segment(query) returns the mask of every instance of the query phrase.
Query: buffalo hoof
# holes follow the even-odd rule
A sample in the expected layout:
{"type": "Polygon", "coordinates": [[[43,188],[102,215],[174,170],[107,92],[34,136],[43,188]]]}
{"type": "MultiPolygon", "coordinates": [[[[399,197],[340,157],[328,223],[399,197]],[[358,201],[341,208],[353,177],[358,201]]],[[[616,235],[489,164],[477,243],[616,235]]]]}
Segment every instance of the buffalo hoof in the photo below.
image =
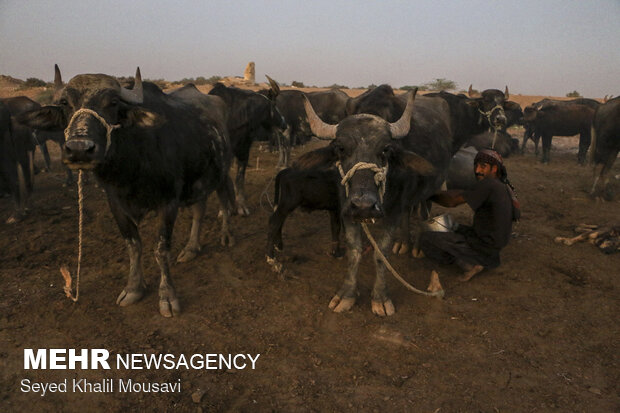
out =
{"type": "Polygon", "coordinates": [[[244,205],[238,205],[237,210],[237,214],[240,216],[249,216],[250,214],[250,212],[248,208],[244,205]]]}
{"type": "Polygon", "coordinates": [[[231,247],[235,245],[235,239],[233,235],[229,232],[223,232],[220,237],[220,242],[222,246],[226,246],[231,247]]]}
{"type": "Polygon", "coordinates": [[[143,291],[141,290],[127,292],[126,290],[123,290],[117,298],[116,303],[122,307],[128,306],[137,302],[141,299],[143,295],[143,291]]]}
{"type": "Polygon", "coordinates": [[[334,248],[331,252],[332,257],[337,258],[341,258],[345,255],[345,251],[346,252],[344,248],[334,248]]]}
{"type": "Polygon", "coordinates": [[[383,302],[372,300],[372,312],[377,315],[382,317],[387,316],[392,316],[395,312],[395,308],[391,300],[387,298],[387,300],[383,302]]]}
{"type": "Polygon", "coordinates": [[[337,313],[348,311],[352,308],[355,303],[355,297],[346,298],[342,298],[336,294],[332,299],[329,304],[330,309],[337,313]]]}
{"type": "Polygon", "coordinates": [[[421,258],[425,257],[425,255],[423,251],[419,248],[414,247],[412,250],[412,256],[415,258],[421,258]]]}
{"type": "Polygon", "coordinates": [[[270,266],[272,270],[278,274],[282,274],[283,266],[275,257],[271,257],[267,256],[266,259],[267,262],[270,266]]]}
{"type": "Polygon", "coordinates": [[[161,315],[168,318],[180,315],[181,311],[179,301],[175,296],[171,298],[161,298],[159,302],[159,310],[161,315]]]}
{"type": "Polygon", "coordinates": [[[177,259],[177,263],[181,263],[188,262],[196,258],[200,252],[200,249],[193,248],[189,248],[185,247],[178,256],[177,259]]]}
{"type": "Polygon", "coordinates": [[[395,254],[401,255],[405,254],[409,251],[409,247],[408,243],[398,241],[393,244],[392,252],[395,254]]]}

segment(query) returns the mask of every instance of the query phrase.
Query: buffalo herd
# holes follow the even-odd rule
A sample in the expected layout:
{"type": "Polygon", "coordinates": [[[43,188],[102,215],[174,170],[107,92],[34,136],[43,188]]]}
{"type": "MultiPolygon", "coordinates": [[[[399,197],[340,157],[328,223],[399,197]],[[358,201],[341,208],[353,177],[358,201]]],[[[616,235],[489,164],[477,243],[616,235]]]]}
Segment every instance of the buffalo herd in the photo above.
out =
{"type": "Polygon", "coordinates": [[[130,261],[127,284],[116,300],[121,307],[135,303],[143,296],[142,251],[139,223],[150,210],[159,217],[159,235],[154,254],[160,269],[159,312],[168,318],[178,314],[181,308],[172,280],[170,251],[172,234],[179,207],[188,205],[193,215],[189,239],[176,260],[185,263],[200,253],[200,225],[206,211],[206,198],[214,191],[219,199],[222,245],[232,245],[235,241],[228,223],[231,214],[249,215],[244,182],[252,142],[262,137],[279,142],[281,171],[275,176],[275,206],[269,219],[266,256],[274,271],[283,271],[275,251],[283,248],[282,227],[287,216],[297,208],[330,211],[333,256],[347,255],[348,269],[343,283],[328,306],[337,313],[352,308],[357,297],[357,272],[363,250],[362,226],[371,221],[383,229],[375,259],[376,276],[371,295],[373,313],[383,316],[395,313],[385,282],[386,265],[379,258],[380,252],[410,250],[409,218],[413,212],[428,218],[431,206],[428,200],[439,188],[467,188],[475,182],[471,165],[477,150],[492,147],[506,157],[519,150],[519,143],[505,131],[511,124],[524,126],[522,153],[529,139],[534,141],[538,155],[538,140],[542,138],[542,163],[550,162],[551,137],[579,135],[578,163],[586,163],[588,150],[596,172],[591,194],[611,199],[610,170],[620,150],[620,97],[601,103],[591,99],[557,100],[545,99],[523,108],[511,100],[508,90],[489,89],[476,94],[431,93],[419,96],[416,89],[399,95],[388,85],[377,86],[354,98],[338,89],[309,93],[282,89],[269,77],[269,88],[256,92],[216,83],[207,95],[191,84],[167,93],[153,83],[141,80],[139,68],[132,83],[123,85],[116,78],[102,74],[79,74],[64,84],[56,66],[54,104],[43,106],[25,97],[0,99],[0,192],[10,195],[15,208],[7,223],[17,222],[25,215],[34,180],[33,150],[39,146],[49,169],[49,157],[45,143],[49,139],[60,145],[69,185],[73,180],[73,171],[90,171],[106,194],[111,212],[127,245],[130,261]],[[313,136],[330,142],[297,158],[289,168],[291,146],[303,144],[313,136]],[[234,180],[229,173],[234,160],[238,168],[234,180]],[[343,228],[346,248],[339,241],[343,228]]]}

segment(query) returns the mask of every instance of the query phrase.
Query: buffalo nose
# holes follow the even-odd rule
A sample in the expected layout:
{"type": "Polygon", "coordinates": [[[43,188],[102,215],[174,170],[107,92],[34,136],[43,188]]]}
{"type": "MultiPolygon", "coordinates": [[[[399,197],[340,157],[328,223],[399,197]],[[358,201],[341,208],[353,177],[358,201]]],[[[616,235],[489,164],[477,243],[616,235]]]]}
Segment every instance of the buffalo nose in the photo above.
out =
{"type": "Polygon", "coordinates": [[[85,161],[90,160],[94,152],[96,147],[95,143],[91,140],[81,139],[74,139],[66,142],[64,146],[64,151],[67,158],[73,161],[85,161]]]}

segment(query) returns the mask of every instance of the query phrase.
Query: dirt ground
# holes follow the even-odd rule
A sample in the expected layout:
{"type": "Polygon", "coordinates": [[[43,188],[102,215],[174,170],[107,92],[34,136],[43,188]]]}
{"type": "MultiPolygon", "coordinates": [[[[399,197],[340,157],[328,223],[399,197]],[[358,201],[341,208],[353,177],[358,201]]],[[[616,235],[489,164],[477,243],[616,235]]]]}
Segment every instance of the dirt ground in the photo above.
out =
{"type": "MultiPolygon", "coordinates": [[[[335,315],[326,306],[343,281],[347,261],[328,257],[330,234],[327,212],[294,212],[284,227],[283,259],[289,277],[280,281],[265,262],[266,231],[273,186],[277,156],[254,145],[246,181],[252,215],[231,219],[237,243],[233,248],[220,246],[216,201],[212,197],[202,236],[204,253],[192,262],[173,265],[172,272],[183,309],[182,316],[167,320],[158,314],[158,270],[153,254],[156,236],[155,218],[149,215],[141,225],[145,256],[144,271],[150,288],[144,298],[132,307],[120,308],[114,301],[126,283],[129,258],[102,191],[90,182],[85,189],[84,251],[79,303],[74,303],[64,296],[59,266],[67,263],[76,272],[78,215],[76,188],[63,188],[57,148],[50,146],[56,162],[52,172],[37,174],[30,215],[20,224],[6,225],[11,205],[7,198],[0,199],[0,272],[3,286],[0,302],[0,406],[5,411],[284,411],[547,412],[611,412],[620,410],[619,292],[620,254],[605,255],[588,242],[568,247],[552,242],[555,236],[570,236],[577,224],[618,224],[619,202],[596,202],[586,196],[593,179],[589,168],[576,165],[577,138],[554,138],[550,165],[539,164],[530,145],[528,153],[506,159],[507,170],[522,202],[522,221],[515,226],[512,240],[502,253],[502,266],[461,284],[454,268],[407,256],[389,256],[392,265],[413,285],[425,289],[432,269],[438,270],[447,296],[442,300],[413,294],[389,276],[389,283],[397,314],[385,319],[371,314],[370,296],[374,275],[371,255],[366,255],[360,268],[360,296],[351,312],[335,315]],[[23,348],[106,348],[111,354],[148,353],[196,354],[213,353],[261,353],[254,370],[23,370],[23,348]],[[158,393],[23,393],[19,384],[25,378],[43,383],[78,378],[91,380],[131,378],[143,382],[181,382],[180,393],[158,393]],[[199,390],[205,393],[197,403],[191,399],[199,390]]],[[[179,253],[190,231],[190,212],[182,209],[175,229],[173,256],[179,253]]],[[[462,223],[472,219],[467,206],[449,211],[462,223]]],[[[294,151],[296,156],[321,142],[294,151]]]]}

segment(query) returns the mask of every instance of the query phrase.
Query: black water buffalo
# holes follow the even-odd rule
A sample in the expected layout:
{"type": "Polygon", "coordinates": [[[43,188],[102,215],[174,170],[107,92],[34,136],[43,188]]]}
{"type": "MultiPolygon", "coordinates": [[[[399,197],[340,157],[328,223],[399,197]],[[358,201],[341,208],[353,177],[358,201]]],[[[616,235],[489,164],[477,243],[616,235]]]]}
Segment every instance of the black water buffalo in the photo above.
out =
{"type": "Polygon", "coordinates": [[[344,253],[340,243],[340,232],[341,228],[339,188],[341,178],[336,168],[320,169],[306,169],[286,168],[276,175],[275,182],[274,211],[269,219],[267,250],[267,258],[276,271],[280,271],[280,265],[275,258],[275,248],[282,250],[283,246],[282,237],[282,228],[288,215],[299,207],[308,212],[316,210],[324,210],[329,211],[332,237],[331,254],[335,257],[341,257],[344,253]]]}
{"type": "Polygon", "coordinates": [[[450,128],[452,132],[452,154],[455,154],[461,146],[474,136],[482,133],[488,130],[505,130],[508,125],[506,114],[504,107],[508,94],[508,88],[505,93],[495,89],[490,89],[483,91],[480,97],[471,98],[462,94],[457,95],[443,91],[436,93],[430,93],[423,96],[428,97],[435,97],[443,99],[449,105],[450,123],[450,128]]]}
{"type": "Polygon", "coordinates": [[[608,175],[617,158],[620,148],[620,97],[616,97],[601,105],[594,114],[593,121],[593,141],[590,155],[591,161],[595,166],[594,172],[595,176],[591,194],[595,197],[599,191],[598,187],[599,183],[602,179],[602,190],[606,199],[611,200],[613,196],[612,190],[609,184],[610,179],[608,175]],[[600,167],[600,171],[597,175],[597,167],[600,167]]]}
{"type": "MultiPolygon", "coordinates": [[[[64,135],[62,131],[56,131],[40,130],[29,128],[34,144],[39,147],[44,159],[45,165],[45,170],[50,170],[51,166],[51,162],[49,152],[46,145],[47,141],[55,142],[59,147],[61,151],[64,144],[64,135]]],[[[25,96],[14,97],[1,99],[8,107],[13,117],[15,117],[25,112],[40,109],[41,105],[37,102],[25,96]]],[[[66,168],[67,177],[66,180],[65,185],[70,185],[73,181],[73,176],[70,169],[66,168]]]]}
{"type": "Polygon", "coordinates": [[[8,105],[0,100],[0,153],[1,174],[0,183],[0,193],[7,193],[12,197],[14,205],[14,211],[6,221],[8,223],[14,223],[20,220],[25,216],[30,196],[32,192],[34,179],[33,160],[34,143],[32,139],[31,129],[17,122],[8,105]]]}
{"type": "Polygon", "coordinates": [[[57,106],[45,106],[39,110],[22,114],[19,120],[35,128],[65,128],[67,138],[62,153],[63,162],[74,169],[93,170],[107,195],[111,211],[127,244],[130,260],[128,283],[116,300],[121,307],[133,304],[141,298],[145,289],[142,271],[142,244],[138,225],[148,211],[156,211],[160,221],[159,234],[155,255],[161,274],[159,289],[159,309],[162,316],[170,317],[180,312],[180,307],[170,274],[170,257],[171,237],[179,206],[190,205],[193,213],[192,229],[188,242],[179,256],[180,262],[196,257],[200,249],[199,238],[200,223],[204,215],[206,198],[212,191],[216,190],[224,209],[222,241],[231,242],[227,214],[234,202],[232,183],[228,174],[231,161],[231,152],[225,122],[221,114],[227,111],[225,103],[216,97],[212,97],[212,111],[205,111],[200,105],[164,94],[155,84],[143,82],[138,69],[132,91],[120,86],[115,78],[102,74],[83,74],[74,76],[58,94],[57,106]]]}
{"type": "MultiPolygon", "coordinates": [[[[580,164],[584,164],[587,151],[590,145],[592,120],[595,110],[590,105],[571,102],[554,102],[550,100],[546,100],[530,105],[524,109],[524,122],[528,136],[541,136],[543,146],[542,163],[548,163],[550,158],[549,155],[553,136],[572,136],[578,134],[580,135],[578,158],[580,164]]],[[[521,148],[524,148],[527,136],[524,134],[524,142],[521,148]]]]}
{"type": "Polygon", "coordinates": [[[245,191],[245,173],[249,158],[250,149],[253,141],[260,129],[275,133],[274,129],[286,129],[287,126],[285,120],[277,108],[275,99],[280,91],[278,85],[270,79],[273,93],[268,97],[253,91],[230,87],[218,83],[209,91],[209,95],[218,96],[225,101],[229,109],[228,126],[233,153],[237,161],[237,173],[234,181],[238,214],[245,216],[249,215],[245,191]]]}
{"type": "Polygon", "coordinates": [[[506,132],[498,130],[499,131],[493,132],[487,131],[473,136],[468,140],[464,146],[472,146],[479,150],[487,148],[492,148],[505,158],[509,157],[510,155],[519,151],[519,141],[506,132]]]}
{"type": "Polygon", "coordinates": [[[508,127],[515,125],[523,125],[523,111],[520,105],[513,101],[506,101],[503,106],[506,118],[506,125],[502,130],[505,132],[508,127]]]}
{"type": "Polygon", "coordinates": [[[545,98],[528,106],[528,117],[529,121],[523,121],[524,129],[525,127],[521,148],[521,153],[525,152],[526,145],[528,140],[532,140],[535,146],[535,155],[540,154],[538,149],[541,133],[536,128],[536,122],[532,121],[535,117],[532,112],[558,105],[562,105],[579,104],[584,105],[596,110],[600,104],[599,102],[593,99],[585,98],[580,98],[568,100],[560,100],[545,98]]]}
{"type": "MultiPolygon", "coordinates": [[[[288,126],[285,133],[292,146],[306,143],[313,135],[309,125],[304,106],[304,93],[298,90],[283,90],[279,95],[276,101],[278,107],[285,119],[288,126]]],[[[332,124],[336,124],[346,116],[346,107],[349,96],[344,92],[335,88],[329,90],[306,93],[306,95],[316,110],[317,115],[324,121],[332,124]]]]}
{"type": "MultiPolygon", "coordinates": [[[[413,206],[425,201],[438,189],[445,178],[450,160],[450,134],[448,125],[444,124],[434,110],[414,106],[415,92],[410,92],[405,108],[395,105],[394,110],[399,110],[401,115],[394,123],[373,114],[363,113],[348,116],[336,125],[327,124],[316,115],[309,101],[304,102],[313,133],[318,137],[334,140],[327,146],[305,154],[296,161],[296,167],[307,168],[336,165],[343,179],[339,188],[340,206],[347,244],[348,272],[344,283],[328,305],[336,312],[346,311],[354,305],[357,292],[357,273],[362,251],[361,222],[373,222],[379,218],[384,234],[378,243],[384,254],[390,245],[394,234],[413,206]]],[[[372,311],[380,316],[391,315],[396,311],[388,295],[385,279],[385,266],[375,251],[376,277],[372,295],[372,311]]],[[[358,109],[370,112],[379,111],[394,98],[398,103],[402,100],[384,93],[387,88],[376,93],[369,93],[364,100],[359,102],[358,109]]],[[[389,113],[389,119],[394,118],[395,113],[389,113]]]]}

